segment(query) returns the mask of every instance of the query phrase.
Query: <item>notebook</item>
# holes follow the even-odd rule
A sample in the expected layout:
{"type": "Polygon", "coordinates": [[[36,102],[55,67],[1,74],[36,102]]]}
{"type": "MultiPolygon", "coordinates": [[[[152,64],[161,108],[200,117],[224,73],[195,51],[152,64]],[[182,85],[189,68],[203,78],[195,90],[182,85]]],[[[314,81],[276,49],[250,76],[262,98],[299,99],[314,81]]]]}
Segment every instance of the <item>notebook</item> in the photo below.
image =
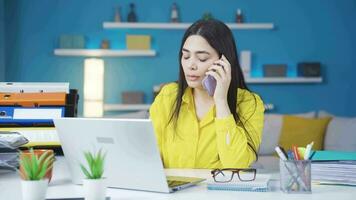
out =
{"type": "Polygon", "coordinates": [[[346,185],[352,186],[356,186],[356,152],[332,151],[317,151],[312,159],[311,171],[313,183],[314,182],[321,184],[346,185]]]}
{"type": "Polygon", "coordinates": [[[316,151],[315,154],[312,159],[313,162],[318,161],[335,161],[344,160],[342,161],[351,160],[356,160],[356,152],[352,152],[336,151],[316,151]]]}
{"type": "Polygon", "coordinates": [[[236,176],[231,182],[227,183],[218,183],[213,180],[214,179],[209,180],[207,186],[208,190],[224,190],[237,191],[258,192],[265,192],[269,191],[269,189],[268,184],[271,177],[271,175],[265,174],[257,174],[255,180],[253,181],[240,181],[236,176]]]}

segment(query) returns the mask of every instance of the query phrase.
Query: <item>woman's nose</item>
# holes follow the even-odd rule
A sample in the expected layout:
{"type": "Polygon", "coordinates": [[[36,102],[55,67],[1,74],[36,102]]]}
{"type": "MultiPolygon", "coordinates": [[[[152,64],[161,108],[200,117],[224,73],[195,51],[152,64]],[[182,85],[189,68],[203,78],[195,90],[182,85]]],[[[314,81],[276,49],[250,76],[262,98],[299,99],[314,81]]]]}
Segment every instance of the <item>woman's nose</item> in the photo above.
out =
{"type": "Polygon", "coordinates": [[[195,62],[192,58],[188,64],[189,68],[189,69],[194,70],[198,69],[197,68],[196,62],[195,62]]]}

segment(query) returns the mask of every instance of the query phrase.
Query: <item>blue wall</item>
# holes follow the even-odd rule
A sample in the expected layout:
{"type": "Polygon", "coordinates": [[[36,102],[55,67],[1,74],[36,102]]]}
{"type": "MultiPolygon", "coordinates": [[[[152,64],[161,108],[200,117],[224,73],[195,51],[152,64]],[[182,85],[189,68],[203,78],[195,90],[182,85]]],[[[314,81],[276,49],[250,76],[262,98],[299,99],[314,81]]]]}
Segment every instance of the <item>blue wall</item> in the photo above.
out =
{"type": "Polygon", "coordinates": [[[5,57],[4,52],[5,45],[4,36],[5,32],[4,27],[5,27],[4,22],[4,16],[5,18],[4,11],[4,0],[0,0],[0,81],[4,81],[5,79],[5,57]]]}
{"type": "MultiPolygon", "coordinates": [[[[326,3],[322,0],[271,0],[267,1],[251,0],[227,0],[223,1],[209,0],[199,0],[193,1],[183,0],[178,2],[183,22],[191,22],[197,20],[206,11],[212,11],[215,17],[226,22],[233,22],[236,8],[242,9],[248,22],[273,22],[277,26],[276,30],[246,30],[234,31],[239,50],[248,49],[253,52],[254,76],[261,76],[261,65],[267,63],[287,63],[290,67],[288,74],[295,77],[295,63],[302,61],[321,61],[325,80],[322,84],[306,84],[250,85],[251,89],[260,94],[266,102],[275,104],[277,112],[288,113],[324,109],[339,115],[356,115],[356,93],[350,87],[355,83],[354,79],[356,58],[356,27],[353,20],[356,19],[356,4],[354,0],[330,0],[326,3]]],[[[6,41],[6,81],[69,81],[72,88],[83,89],[83,58],[59,57],[53,55],[53,51],[58,45],[58,37],[62,34],[86,34],[88,41],[87,48],[98,48],[101,39],[110,38],[113,48],[123,48],[125,33],[150,34],[153,38],[153,47],[158,51],[158,56],[154,57],[124,58],[105,58],[105,102],[110,103],[120,102],[120,93],[125,90],[144,90],[146,97],[146,102],[152,102],[152,88],[155,84],[176,80],[178,69],[178,52],[183,30],[103,30],[102,23],[113,19],[115,5],[122,5],[122,17],[126,18],[129,2],[135,2],[137,10],[139,21],[150,22],[164,22],[169,20],[169,9],[173,1],[160,0],[154,1],[127,1],[105,0],[101,1],[87,0],[66,1],[62,0],[13,0],[5,1],[6,41]]]]}

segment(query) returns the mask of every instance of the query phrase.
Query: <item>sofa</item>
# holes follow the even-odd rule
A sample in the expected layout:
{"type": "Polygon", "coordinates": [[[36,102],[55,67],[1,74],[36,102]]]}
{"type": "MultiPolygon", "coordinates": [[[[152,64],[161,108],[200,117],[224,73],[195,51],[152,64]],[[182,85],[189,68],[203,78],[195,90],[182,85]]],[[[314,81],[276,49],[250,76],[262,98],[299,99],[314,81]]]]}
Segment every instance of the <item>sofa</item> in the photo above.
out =
{"type": "MultiPolygon", "coordinates": [[[[313,138],[313,135],[318,135],[312,140],[319,140],[321,143],[317,149],[347,151],[356,151],[356,118],[351,118],[336,116],[325,111],[313,112],[294,114],[265,114],[265,119],[261,145],[258,153],[259,157],[257,161],[253,165],[254,168],[272,171],[279,170],[279,161],[277,156],[275,155],[274,148],[282,142],[280,140],[282,135],[290,142],[295,142],[297,139],[293,137],[304,138],[308,143],[312,141],[307,137],[313,138]],[[288,123],[298,123],[293,125],[299,128],[288,127],[288,123]],[[304,133],[295,130],[300,130],[304,129],[304,133]],[[313,133],[317,131],[319,135],[313,133]]],[[[139,112],[134,112],[117,115],[116,118],[149,118],[148,111],[137,111],[139,112]]]]}
{"type": "MultiPolygon", "coordinates": [[[[325,129],[320,131],[321,132],[321,140],[322,144],[320,149],[323,150],[350,151],[356,151],[356,118],[336,116],[325,111],[320,111],[318,112],[311,112],[291,115],[309,122],[313,122],[319,119],[329,119],[328,122],[323,124],[325,129]]],[[[288,134],[294,130],[283,129],[285,121],[284,120],[287,115],[277,114],[265,114],[265,120],[262,141],[259,151],[259,159],[252,166],[258,169],[278,170],[279,166],[279,160],[274,151],[274,147],[280,144],[280,141],[282,132],[288,134]]],[[[294,139],[292,135],[289,139],[293,142],[294,139]]],[[[315,130],[311,126],[310,130],[315,130]]],[[[313,135],[312,131],[308,133],[313,135]]],[[[303,124],[299,125],[303,127],[303,124]]]]}

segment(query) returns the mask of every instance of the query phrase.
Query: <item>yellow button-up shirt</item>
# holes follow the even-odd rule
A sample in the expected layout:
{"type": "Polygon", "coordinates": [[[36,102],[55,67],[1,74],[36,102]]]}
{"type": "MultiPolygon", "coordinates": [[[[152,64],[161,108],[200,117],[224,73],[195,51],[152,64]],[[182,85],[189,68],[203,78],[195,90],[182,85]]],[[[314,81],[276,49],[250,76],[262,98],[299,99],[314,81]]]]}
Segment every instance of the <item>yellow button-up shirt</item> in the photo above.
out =
{"type": "Polygon", "coordinates": [[[247,167],[256,159],[255,154],[248,144],[248,142],[255,146],[257,150],[261,142],[264,117],[264,106],[262,100],[258,95],[243,89],[238,89],[237,102],[237,111],[240,117],[241,122],[236,123],[232,114],[225,118],[217,119],[216,116],[215,106],[211,107],[207,114],[199,121],[196,115],[192,89],[188,87],[183,94],[179,117],[175,128],[173,121],[169,123],[170,116],[174,110],[174,105],[178,89],[178,85],[175,82],[164,86],[156,98],[150,109],[150,117],[152,121],[161,155],[165,168],[243,168],[247,167]],[[248,138],[247,134],[251,135],[248,138]]]}

